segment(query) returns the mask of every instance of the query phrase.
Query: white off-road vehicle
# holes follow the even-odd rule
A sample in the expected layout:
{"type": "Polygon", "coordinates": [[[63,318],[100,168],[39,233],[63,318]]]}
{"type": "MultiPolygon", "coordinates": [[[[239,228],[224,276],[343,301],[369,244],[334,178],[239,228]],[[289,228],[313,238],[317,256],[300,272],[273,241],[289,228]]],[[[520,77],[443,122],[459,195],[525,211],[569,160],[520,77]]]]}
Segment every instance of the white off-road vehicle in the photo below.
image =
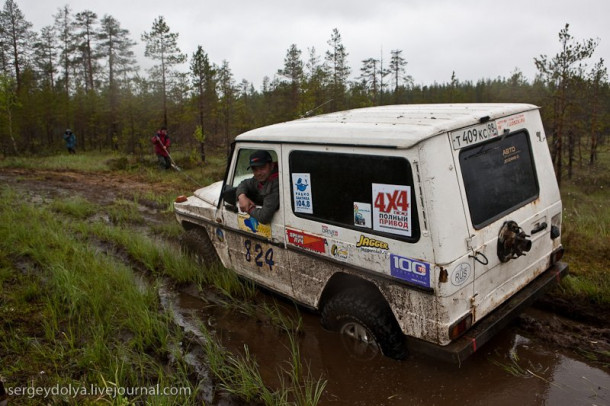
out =
{"type": "Polygon", "coordinates": [[[237,136],[224,179],[175,202],[175,215],[186,231],[183,244],[209,263],[219,261],[243,277],[321,313],[322,324],[397,360],[404,357],[409,347],[460,362],[475,351],[548,287],[560,281],[569,268],[560,261],[563,251],[560,239],[562,204],[538,107],[525,104],[441,104],[437,105],[397,105],[357,109],[311,117],[256,129],[237,136]],[[249,155],[260,149],[270,152],[279,170],[280,205],[270,224],[262,224],[236,208],[235,186],[253,174],[248,170],[249,155]]]}

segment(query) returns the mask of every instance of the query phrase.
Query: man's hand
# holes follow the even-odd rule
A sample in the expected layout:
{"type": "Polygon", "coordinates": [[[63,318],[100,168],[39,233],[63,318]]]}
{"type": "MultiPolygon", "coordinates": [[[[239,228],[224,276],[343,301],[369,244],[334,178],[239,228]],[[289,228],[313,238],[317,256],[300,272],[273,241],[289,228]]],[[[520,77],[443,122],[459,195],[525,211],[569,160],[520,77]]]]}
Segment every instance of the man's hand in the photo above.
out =
{"type": "Polygon", "coordinates": [[[255,203],[244,194],[243,193],[238,196],[238,205],[240,210],[244,212],[248,213],[253,209],[256,207],[255,203]]]}

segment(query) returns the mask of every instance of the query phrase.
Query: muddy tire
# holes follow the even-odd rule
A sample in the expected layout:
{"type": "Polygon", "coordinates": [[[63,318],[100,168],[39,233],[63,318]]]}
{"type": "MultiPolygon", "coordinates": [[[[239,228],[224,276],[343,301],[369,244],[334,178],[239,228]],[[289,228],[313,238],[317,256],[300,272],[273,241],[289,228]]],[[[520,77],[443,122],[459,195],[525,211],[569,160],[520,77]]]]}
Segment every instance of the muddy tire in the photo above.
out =
{"type": "Polygon", "coordinates": [[[379,295],[363,289],[348,289],[337,294],[329,299],[322,311],[321,317],[323,326],[329,330],[338,332],[350,338],[352,342],[350,352],[355,352],[363,358],[365,353],[374,354],[376,350],[380,350],[386,356],[399,360],[404,359],[407,355],[404,336],[388,305],[379,295]]]}
{"type": "Polygon", "coordinates": [[[208,267],[212,266],[220,262],[214,246],[208,234],[205,229],[198,227],[187,231],[181,236],[180,243],[182,251],[196,259],[199,263],[208,267]]]}

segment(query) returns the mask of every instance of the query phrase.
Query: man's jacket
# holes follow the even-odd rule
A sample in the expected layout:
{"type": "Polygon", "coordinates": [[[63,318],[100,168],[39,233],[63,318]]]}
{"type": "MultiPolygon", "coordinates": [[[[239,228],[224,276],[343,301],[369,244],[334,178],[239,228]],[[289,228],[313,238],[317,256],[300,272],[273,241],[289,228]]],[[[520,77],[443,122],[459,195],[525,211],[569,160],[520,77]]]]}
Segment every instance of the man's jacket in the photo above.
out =
{"type": "Polygon", "coordinates": [[[270,176],[266,182],[262,183],[253,178],[246,179],[239,184],[236,191],[237,196],[243,193],[247,195],[256,205],[263,207],[253,209],[249,214],[260,222],[266,224],[270,223],[275,212],[279,207],[279,181],[278,172],[274,171],[270,176]]]}
{"type": "Polygon", "coordinates": [[[151,140],[155,147],[155,153],[158,155],[164,156],[168,156],[168,152],[165,149],[166,149],[169,150],[170,142],[169,136],[166,134],[157,133],[157,135],[153,136],[151,140]],[[164,150],[163,146],[166,146],[164,150]]]}

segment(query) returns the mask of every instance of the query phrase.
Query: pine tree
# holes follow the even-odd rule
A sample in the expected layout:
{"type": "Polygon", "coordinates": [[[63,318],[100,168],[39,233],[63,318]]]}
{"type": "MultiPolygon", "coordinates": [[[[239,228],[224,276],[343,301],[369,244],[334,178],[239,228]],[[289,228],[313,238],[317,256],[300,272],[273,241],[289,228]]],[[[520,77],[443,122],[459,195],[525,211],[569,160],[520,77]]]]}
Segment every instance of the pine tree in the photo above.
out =
{"type": "Polygon", "coordinates": [[[186,55],[182,54],[177,44],[179,33],[172,33],[164,18],[160,16],[153,22],[152,31],[142,34],[142,40],[146,43],[145,56],[159,61],[160,65],[150,71],[153,76],[160,76],[163,105],[163,121],[166,128],[168,123],[167,112],[167,100],[168,82],[170,78],[171,68],[186,61],[186,55]]]}
{"type": "Polygon", "coordinates": [[[121,76],[126,76],[130,73],[136,71],[137,67],[134,53],[132,49],[136,43],[130,39],[128,30],[122,29],[119,22],[113,16],[105,15],[101,21],[101,26],[98,36],[98,50],[100,58],[106,59],[109,102],[110,108],[110,137],[114,147],[118,144],[121,132],[119,128],[119,85],[121,76]]]}
{"type": "Polygon", "coordinates": [[[220,104],[220,114],[222,118],[223,127],[225,142],[227,153],[230,153],[231,135],[230,126],[232,117],[233,109],[235,101],[236,91],[233,75],[229,65],[228,61],[224,60],[218,72],[218,82],[221,93],[220,104]]]}
{"type": "Polygon", "coordinates": [[[66,97],[69,97],[71,89],[71,72],[73,64],[74,56],[76,49],[74,37],[74,26],[70,8],[67,5],[57,11],[59,12],[55,15],[54,14],[56,35],[59,41],[61,65],[63,69],[63,83],[66,95],[66,97]]]}
{"type": "Polygon", "coordinates": [[[206,129],[205,122],[206,108],[209,109],[206,97],[210,100],[210,94],[213,93],[212,102],[215,98],[215,80],[216,70],[210,63],[208,56],[201,46],[199,46],[193,55],[190,66],[193,85],[195,89],[195,95],[197,102],[199,122],[197,134],[198,141],[200,142],[200,151],[201,161],[205,163],[205,147],[206,129]]]}
{"type": "Polygon", "coordinates": [[[568,152],[570,159],[570,165],[568,169],[571,175],[571,160],[573,151],[575,132],[570,129],[566,129],[566,122],[571,106],[572,86],[577,80],[581,80],[584,67],[583,62],[591,57],[598,44],[597,40],[589,39],[579,44],[569,32],[569,23],[559,33],[559,40],[561,44],[561,51],[550,60],[546,55],[542,55],[538,58],[534,58],[535,64],[540,73],[542,79],[550,90],[553,103],[552,132],[553,138],[551,152],[558,182],[561,186],[563,166],[563,138],[567,133],[568,143],[568,152]]]}
{"type": "Polygon", "coordinates": [[[290,119],[298,117],[298,112],[300,104],[300,95],[304,73],[304,65],[301,59],[301,51],[297,48],[296,44],[292,44],[288,50],[284,59],[284,68],[277,71],[279,76],[288,79],[289,93],[286,105],[288,106],[288,115],[290,119]]]}
{"type": "Polygon", "coordinates": [[[3,10],[0,13],[0,41],[3,55],[6,63],[3,67],[7,69],[10,64],[12,68],[11,76],[15,78],[17,93],[21,87],[22,72],[29,61],[29,56],[32,51],[32,45],[35,41],[35,33],[31,30],[32,24],[26,20],[24,15],[16,3],[12,0],[6,0],[3,10]]]}
{"type": "Polygon", "coordinates": [[[76,60],[81,66],[84,78],[85,88],[86,92],[95,90],[95,75],[99,69],[97,61],[100,57],[94,50],[96,41],[99,35],[97,24],[98,26],[97,14],[87,10],[82,12],[77,13],[75,17],[75,27],[79,29],[75,34],[75,38],[79,40],[76,45],[79,51],[79,55],[76,60]]]}
{"type": "Polygon", "coordinates": [[[369,98],[373,104],[377,104],[378,97],[380,89],[380,84],[379,80],[380,74],[379,60],[373,58],[369,58],[362,61],[361,74],[359,78],[361,80],[361,84],[363,88],[367,93],[369,98]]]}
{"type": "Polygon", "coordinates": [[[347,58],[348,54],[342,42],[341,35],[336,27],[332,33],[331,38],[327,43],[330,48],[326,53],[324,68],[330,82],[328,84],[331,90],[332,102],[332,110],[341,110],[344,106],[344,97],[347,87],[348,80],[351,70],[347,62],[347,58]]]}

